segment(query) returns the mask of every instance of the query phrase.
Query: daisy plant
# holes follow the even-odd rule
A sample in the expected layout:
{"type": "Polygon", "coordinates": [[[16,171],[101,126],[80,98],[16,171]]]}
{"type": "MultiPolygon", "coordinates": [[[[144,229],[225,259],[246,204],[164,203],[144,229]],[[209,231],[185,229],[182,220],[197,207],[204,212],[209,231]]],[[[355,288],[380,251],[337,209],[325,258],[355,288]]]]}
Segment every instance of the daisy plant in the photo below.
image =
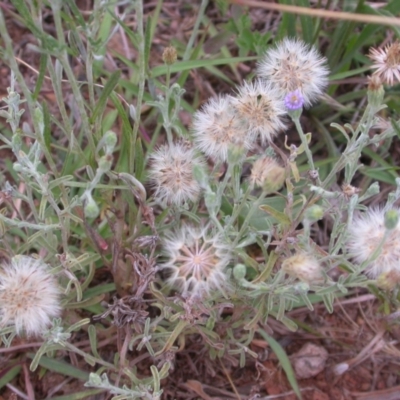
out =
{"type": "MultiPolygon", "coordinates": [[[[9,126],[0,136],[11,172],[2,180],[0,226],[3,245],[0,272],[0,337],[7,346],[17,336],[43,340],[31,364],[31,370],[51,365],[45,357],[63,357],[75,364],[68,371],[75,377],[79,365],[90,364],[91,373],[85,386],[110,392],[117,399],[162,399],[162,386],[179,358],[193,356],[185,347],[193,343],[202,358],[227,360],[234,366],[256,361],[258,355],[250,344],[257,333],[264,337],[271,317],[294,331],[298,326],[286,314],[295,307],[306,306],[312,311],[314,301],[323,302],[331,313],[336,296],[346,296],[353,288],[375,288],[389,297],[397,292],[400,282],[400,217],[396,203],[400,198],[400,177],[396,181],[397,186],[379,206],[369,207],[367,202],[380,191],[377,181],[362,189],[357,178],[364,148],[386,146],[399,131],[398,124],[384,120],[385,87],[400,82],[400,44],[396,42],[370,52],[373,74],[366,82],[365,110],[349,125],[332,124],[332,130],[343,136],[341,151],[326,171],[314,153],[315,135],[304,130],[305,114],[315,105],[328,102],[329,65],[317,42],[312,45],[292,36],[268,43],[257,63],[249,67],[249,74],[232,89],[201,100],[194,110],[187,104],[181,76],[174,80],[174,73],[195,61],[191,50],[201,17],[177,68],[181,52],[169,45],[163,52],[165,80],[149,64],[150,37],[155,26],[150,17],[145,31],[142,1],[115,3],[135,10],[136,34],[108,2],[96,1],[94,16],[81,15],[75,3],[51,1],[56,35],[41,26],[45,18],[38,2],[16,2],[21,15],[29,16],[28,27],[44,46],[35,89],[21,76],[0,7],[0,32],[5,48],[5,60],[12,71],[9,88],[0,113],[9,126]],[[123,31],[137,48],[138,69],[120,85],[120,71],[107,73],[107,82],[95,83],[94,67],[109,61],[102,52],[115,33],[123,31]],[[44,81],[57,100],[51,107],[37,98],[44,81]],[[84,81],[78,80],[70,64],[76,55],[85,66],[84,81]],[[65,35],[62,17],[72,30],[72,15],[80,15],[77,32],[65,35]],[[106,25],[115,19],[115,31],[99,34],[99,20],[106,25]],[[62,88],[64,75],[72,94],[65,103],[62,88]],[[100,351],[100,339],[103,347],[115,342],[118,352],[100,351]],[[136,95],[135,105],[123,96],[129,91],[136,95]],[[320,225],[326,227],[324,243],[321,238],[320,225]],[[72,343],[77,336],[82,347],[72,343]],[[150,119],[143,124],[147,111],[150,119]]],[[[179,394],[165,394],[175,399],[179,394]]]]}

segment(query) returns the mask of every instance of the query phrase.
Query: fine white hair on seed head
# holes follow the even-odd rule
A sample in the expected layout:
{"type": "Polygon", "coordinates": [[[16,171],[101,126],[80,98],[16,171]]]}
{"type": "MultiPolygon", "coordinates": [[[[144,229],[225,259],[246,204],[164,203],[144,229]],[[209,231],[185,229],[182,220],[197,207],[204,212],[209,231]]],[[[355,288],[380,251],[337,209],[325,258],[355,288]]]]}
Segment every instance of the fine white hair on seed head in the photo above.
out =
{"type": "Polygon", "coordinates": [[[174,287],[186,296],[201,296],[210,293],[211,290],[224,290],[227,286],[227,276],[225,270],[231,259],[230,253],[227,246],[219,235],[214,233],[209,225],[196,227],[185,224],[179,229],[167,235],[163,242],[163,254],[165,258],[165,262],[160,265],[160,268],[166,270],[169,276],[168,280],[171,286],[174,287]]]}
{"type": "Polygon", "coordinates": [[[216,160],[227,161],[229,149],[236,150],[244,152],[252,148],[254,144],[255,136],[242,126],[232,106],[232,97],[221,95],[215,98],[211,98],[202,108],[194,114],[193,119],[192,131],[195,145],[197,148],[209,157],[216,160]]]}
{"type": "Polygon", "coordinates": [[[9,264],[4,265],[0,271],[0,326],[7,326],[14,325],[17,334],[36,335],[41,335],[51,323],[52,318],[59,317],[61,312],[60,299],[60,292],[58,284],[54,276],[50,273],[47,265],[40,260],[26,256],[15,256],[9,264]]]}
{"type": "Polygon", "coordinates": [[[174,143],[170,145],[165,144],[160,147],[151,154],[150,159],[149,177],[155,189],[154,197],[159,201],[179,205],[188,201],[195,201],[200,193],[201,187],[194,177],[194,167],[204,168],[204,162],[202,158],[196,154],[195,150],[184,143],[174,143]]]}
{"type": "Polygon", "coordinates": [[[231,98],[233,108],[243,127],[252,135],[259,136],[263,143],[269,142],[281,131],[286,127],[281,118],[286,114],[286,111],[283,99],[280,98],[278,90],[270,83],[264,80],[259,79],[250,83],[245,82],[237,88],[238,92],[236,96],[231,98]]]}
{"type": "Polygon", "coordinates": [[[367,261],[366,272],[371,278],[376,278],[385,273],[389,273],[395,271],[400,272],[400,224],[397,222],[393,228],[389,230],[385,227],[385,216],[386,210],[383,208],[371,208],[367,211],[359,214],[354,217],[348,228],[347,249],[349,254],[355,262],[361,264],[367,261]],[[379,256],[374,258],[373,256],[378,246],[381,246],[379,256]]]}
{"type": "Polygon", "coordinates": [[[297,91],[304,98],[304,107],[309,107],[318,100],[327,86],[329,70],[327,66],[327,60],[313,47],[297,39],[286,38],[274,47],[269,49],[258,64],[257,71],[258,76],[271,82],[278,91],[282,100],[290,93],[297,91]]]}

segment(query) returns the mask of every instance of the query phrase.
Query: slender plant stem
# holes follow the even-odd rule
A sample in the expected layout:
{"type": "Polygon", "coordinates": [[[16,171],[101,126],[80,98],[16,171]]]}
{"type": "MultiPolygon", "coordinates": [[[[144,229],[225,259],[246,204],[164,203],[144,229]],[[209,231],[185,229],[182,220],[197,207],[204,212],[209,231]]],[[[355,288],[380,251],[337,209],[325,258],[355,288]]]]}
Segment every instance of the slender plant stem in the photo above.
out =
{"type": "Polygon", "coordinates": [[[196,38],[198,34],[199,27],[207,6],[208,4],[208,0],[202,0],[198,14],[197,18],[190,37],[186,48],[183,57],[183,61],[189,60],[194,43],[196,38]]]}
{"type": "Polygon", "coordinates": [[[309,166],[311,171],[315,171],[315,166],[313,160],[312,153],[309,147],[308,142],[306,136],[303,131],[302,127],[300,123],[299,118],[293,118],[293,122],[295,123],[296,128],[298,132],[307,157],[309,166]]]}

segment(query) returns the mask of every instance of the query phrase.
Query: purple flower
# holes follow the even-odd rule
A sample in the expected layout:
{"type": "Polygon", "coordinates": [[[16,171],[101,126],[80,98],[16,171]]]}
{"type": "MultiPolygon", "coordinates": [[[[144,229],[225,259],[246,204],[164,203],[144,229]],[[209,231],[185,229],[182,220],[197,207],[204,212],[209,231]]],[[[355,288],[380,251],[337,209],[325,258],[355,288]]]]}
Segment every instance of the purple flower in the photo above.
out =
{"type": "Polygon", "coordinates": [[[303,107],[304,102],[304,98],[299,89],[295,90],[295,91],[288,93],[285,97],[284,101],[285,105],[288,110],[293,111],[297,110],[303,107]]]}

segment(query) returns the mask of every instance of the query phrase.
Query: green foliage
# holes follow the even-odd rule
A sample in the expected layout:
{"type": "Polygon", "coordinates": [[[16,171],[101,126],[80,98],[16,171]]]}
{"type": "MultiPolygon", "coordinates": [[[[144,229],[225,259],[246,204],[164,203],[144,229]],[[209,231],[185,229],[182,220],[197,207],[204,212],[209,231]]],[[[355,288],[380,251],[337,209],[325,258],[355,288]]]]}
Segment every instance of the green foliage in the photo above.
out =
{"type": "MultiPolygon", "coordinates": [[[[385,205],[390,209],[400,197],[400,179],[389,150],[393,141],[399,137],[397,89],[389,89],[382,104],[370,104],[366,87],[350,90],[339,83],[362,77],[369,71],[368,47],[385,34],[382,26],[345,21],[325,24],[313,17],[283,13],[275,30],[255,31],[247,9],[217,0],[218,24],[206,15],[207,1],[202,1],[188,43],[173,37],[179,60],[171,65],[156,65],[152,58],[163,1],[159,1],[145,20],[142,1],[131,4],[95,1],[91,15],[82,12],[73,0],[56,0],[49,3],[13,0],[20,24],[36,38],[39,58],[35,85],[28,85],[21,72],[3,14],[0,8],[0,33],[3,45],[2,60],[11,70],[10,83],[0,114],[6,124],[1,126],[0,140],[7,155],[1,177],[3,207],[0,211],[1,252],[6,259],[18,254],[38,255],[51,265],[62,289],[64,316],[43,329],[43,343],[36,353],[27,353],[32,360],[31,369],[81,380],[94,389],[52,399],[78,399],[106,391],[118,399],[160,399],[174,361],[197,339],[202,347],[201,357],[219,361],[234,360],[240,368],[252,364],[259,355],[250,347],[255,336],[263,338],[276,355],[298,399],[302,397],[288,357],[277,341],[260,328],[272,317],[293,332],[298,324],[286,315],[289,310],[305,306],[312,310],[315,303],[322,303],[332,313],[335,299],[352,293],[353,288],[369,288],[383,298],[387,309],[398,301],[362,274],[374,257],[355,264],[345,245],[353,215],[366,207],[362,203],[379,193],[379,182],[395,186],[385,205]],[[272,45],[286,37],[296,37],[319,48],[319,43],[328,43],[323,49],[331,69],[331,84],[321,103],[303,113],[313,132],[303,132],[302,110],[289,114],[287,137],[268,146],[261,140],[248,152],[231,146],[223,159],[211,158],[206,147],[196,165],[189,180],[198,190],[194,201],[165,203],[153,179],[179,163],[152,171],[159,144],[196,145],[196,133],[181,116],[197,112],[203,91],[193,83],[191,93],[184,92],[194,70],[212,80],[233,86],[243,80],[242,63],[252,66],[272,45]],[[191,258],[200,257],[205,250],[211,271],[221,260],[224,282],[217,281],[203,293],[192,284],[180,285],[191,258]],[[255,162],[262,157],[276,157],[285,169],[284,188],[270,193],[253,177],[255,162]],[[303,274],[289,274],[282,270],[282,261],[302,251],[318,259],[320,279],[309,279],[303,274]],[[111,38],[119,33],[136,52],[135,61],[108,48],[111,38]],[[138,371],[130,366],[131,352],[138,358],[146,353],[150,361],[138,371]],[[329,233],[327,243],[318,243],[318,223],[327,223],[329,233]],[[115,5],[135,14],[136,28],[126,21],[124,14],[115,15],[115,5]],[[54,34],[50,35],[42,20],[46,11],[54,20],[54,34]],[[104,60],[111,55],[123,68],[110,72],[104,60]],[[336,267],[346,272],[335,281],[327,272],[336,267]],[[114,361],[102,350],[103,342],[113,347],[114,361]],[[54,92],[54,103],[41,94],[47,86],[54,92]],[[385,129],[375,131],[379,116],[386,122],[385,129]],[[177,242],[184,242],[185,252],[179,255],[177,242]],[[185,225],[195,226],[199,231],[181,230],[185,225]],[[338,189],[339,177],[348,189],[338,189]],[[73,67],[82,66],[82,74],[78,76],[73,67]],[[190,251],[192,243],[197,245],[195,257],[190,251]],[[183,265],[176,279],[170,277],[183,265]]],[[[344,11],[391,16],[400,13],[400,3],[393,0],[378,10],[361,1],[343,1],[344,11]]],[[[14,381],[22,369],[12,357],[1,367],[0,388],[14,381]]],[[[0,335],[3,344],[10,347],[16,334],[13,324],[2,324],[0,335]]],[[[309,0],[280,0],[279,4],[311,7],[309,0]]]]}

